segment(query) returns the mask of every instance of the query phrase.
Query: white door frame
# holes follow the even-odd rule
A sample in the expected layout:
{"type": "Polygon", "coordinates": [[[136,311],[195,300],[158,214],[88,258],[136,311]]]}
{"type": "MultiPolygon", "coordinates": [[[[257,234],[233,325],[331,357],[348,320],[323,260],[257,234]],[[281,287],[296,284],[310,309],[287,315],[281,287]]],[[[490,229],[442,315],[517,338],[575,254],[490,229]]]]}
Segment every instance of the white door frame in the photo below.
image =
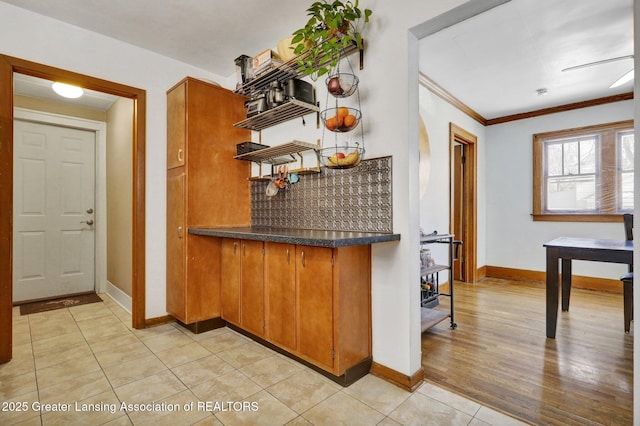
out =
{"type": "Polygon", "coordinates": [[[95,290],[98,294],[106,291],[106,252],[107,248],[106,207],[106,123],[104,122],[27,109],[14,107],[14,120],[19,120],[68,127],[95,132],[96,137],[95,162],[95,238],[95,290]]]}

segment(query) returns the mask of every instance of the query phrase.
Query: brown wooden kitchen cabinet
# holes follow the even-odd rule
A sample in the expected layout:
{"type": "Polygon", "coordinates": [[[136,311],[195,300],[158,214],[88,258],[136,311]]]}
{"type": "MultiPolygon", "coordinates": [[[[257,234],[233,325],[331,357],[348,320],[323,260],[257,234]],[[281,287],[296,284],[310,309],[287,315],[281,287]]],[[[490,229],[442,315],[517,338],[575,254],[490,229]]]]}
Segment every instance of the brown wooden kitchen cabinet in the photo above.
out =
{"type": "Polygon", "coordinates": [[[264,336],[264,247],[264,243],[260,241],[224,239],[222,243],[221,272],[222,318],[227,321],[237,325],[255,335],[260,337],[264,336]]]}
{"type": "Polygon", "coordinates": [[[296,351],[296,246],[292,244],[265,242],[265,335],[267,340],[287,350],[296,351]]]}
{"type": "Polygon", "coordinates": [[[334,369],[334,325],[334,315],[333,311],[334,299],[334,279],[333,275],[334,269],[333,250],[329,248],[304,246],[299,246],[296,254],[297,310],[297,319],[296,323],[298,340],[298,352],[306,359],[310,360],[331,371],[334,369]]]}
{"type": "Polygon", "coordinates": [[[332,248],[265,242],[265,340],[310,363],[329,373],[344,384],[369,372],[371,360],[371,307],[370,284],[371,256],[370,245],[366,245],[332,248]]]}
{"type": "Polygon", "coordinates": [[[228,322],[240,326],[240,315],[241,273],[240,240],[224,238],[221,244],[221,317],[228,322]]]}
{"type": "Polygon", "coordinates": [[[250,131],[232,126],[236,122],[245,119],[244,98],[228,90],[210,83],[187,77],[167,92],[167,312],[185,324],[193,324],[221,317],[220,286],[220,239],[187,234],[190,227],[250,226],[250,214],[250,164],[232,159],[236,152],[236,144],[251,139],[250,131]]]}
{"type": "Polygon", "coordinates": [[[246,330],[260,337],[264,336],[264,243],[260,241],[241,240],[241,281],[240,312],[241,326],[246,330]]]}
{"type": "Polygon", "coordinates": [[[297,303],[297,318],[298,354],[303,358],[338,376],[349,382],[349,376],[358,376],[369,371],[371,360],[371,294],[370,290],[371,268],[371,256],[370,245],[361,245],[336,248],[297,246],[296,261],[297,303]]]}

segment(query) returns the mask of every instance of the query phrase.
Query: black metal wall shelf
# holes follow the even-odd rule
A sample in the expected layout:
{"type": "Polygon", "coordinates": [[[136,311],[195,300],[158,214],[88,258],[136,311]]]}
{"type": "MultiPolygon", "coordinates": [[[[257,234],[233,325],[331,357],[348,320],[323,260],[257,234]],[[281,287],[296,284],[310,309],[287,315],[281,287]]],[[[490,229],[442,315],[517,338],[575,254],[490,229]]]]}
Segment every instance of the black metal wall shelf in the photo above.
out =
{"type": "Polygon", "coordinates": [[[254,162],[258,164],[260,168],[260,172],[259,176],[250,178],[250,180],[270,180],[273,176],[273,169],[270,175],[263,175],[262,163],[274,166],[291,163],[300,160],[300,168],[288,170],[291,173],[298,173],[302,174],[319,173],[320,169],[318,151],[320,145],[302,141],[294,140],[283,144],[246,153],[234,156],[234,159],[254,162]],[[304,167],[304,161],[302,153],[308,151],[314,151],[316,155],[316,163],[315,167],[304,167]]]}
{"type": "Polygon", "coordinates": [[[259,131],[284,122],[312,113],[319,111],[319,107],[315,105],[293,99],[287,102],[234,124],[234,126],[255,131],[259,131]]]}
{"type": "MultiPolygon", "coordinates": [[[[252,97],[261,93],[274,81],[278,81],[282,83],[293,78],[297,78],[305,76],[298,70],[298,60],[304,60],[310,55],[307,53],[295,57],[286,62],[263,73],[257,77],[241,86],[235,92],[248,97],[252,97]]],[[[359,50],[356,44],[351,44],[343,50],[341,56],[347,56],[352,54],[359,50]]],[[[319,58],[318,67],[328,64],[332,59],[325,56],[319,58]]],[[[361,54],[361,67],[362,65],[362,52],[361,54]]]]}

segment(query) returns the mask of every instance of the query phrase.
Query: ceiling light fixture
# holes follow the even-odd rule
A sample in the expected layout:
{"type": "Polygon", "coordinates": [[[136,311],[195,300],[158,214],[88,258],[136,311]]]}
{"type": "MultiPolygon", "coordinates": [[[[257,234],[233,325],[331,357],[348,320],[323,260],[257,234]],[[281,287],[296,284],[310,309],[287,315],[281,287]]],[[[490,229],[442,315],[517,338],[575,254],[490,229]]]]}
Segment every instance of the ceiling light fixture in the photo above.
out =
{"type": "Polygon", "coordinates": [[[613,83],[610,87],[611,88],[615,88],[624,84],[634,79],[634,69],[632,69],[626,73],[613,83]]]}
{"type": "Polygon", "coordinates": [[[61,96],[68,98],[77,98],[83,95],[84,91],[80,87],[58,82],[54,82],[52,85],[52,89],[61,96]]]}

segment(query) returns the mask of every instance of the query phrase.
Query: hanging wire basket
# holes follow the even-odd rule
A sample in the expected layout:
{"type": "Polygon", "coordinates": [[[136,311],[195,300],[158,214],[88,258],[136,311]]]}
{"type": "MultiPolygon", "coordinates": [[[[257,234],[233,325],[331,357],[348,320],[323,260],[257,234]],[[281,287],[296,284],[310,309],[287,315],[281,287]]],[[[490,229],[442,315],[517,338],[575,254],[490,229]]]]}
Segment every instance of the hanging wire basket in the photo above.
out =
{"type": "Polygon", "coordinates": [[[340,73],[339,65],[326,81],[327,85],[327,108],[319,113],[323,123],[322,136],[323,148],[319,150],[319,157],[321,162],[325,167],[333,169],[348,169],[358,166],[364,157],[365,153],[364,142],[364,133],[359,92],[358,88],[359,80],[354,74],[349,59],[345,57],[351,73],[340,73]],[[339,99],[356,94],[357,107],[339,106],[339,99]],[[354,138],[347,138],[343,133],[350,132],[357,128],[360,128],[360,140],[356,142],[349,142],[354,138]],[[334,146],[327,146],[325,136],[326,131],[333,135],[334,146]],[[333,90],[332,94],[335,99],[335,107],[329,107],[329,94],[333,90]],[[340,86],[339,91],[335,82],[331,83],[331,78],[338,78],[340,86]],[[333,87],[328,86],[332,83],[333,87]]]}
{"type": "Polygon", "coordinates": [[[361,118],[361,113],[358,109],[347,107],[338,107],[334,108],[327,108],[320,113],[320,117],[327,130],[334,132],[350,132],[358,126],[361,118]]]}
{"type": "Polygon", "coordinates": [[[360,164],[364,156],[365,152],[364,148],[359,147],[357,143],[353,145],[336,146],[322,149],[320,152],[321,161],[324,166],[335,169],[346,169],[354,167],[360,164]]]}
{"type": "Polygon", "coordinates": [[[328,92],[337,98],[343,98],[348,97],[355,93],[358,87],[359,80],[356,75],[349,73],[342,73],[338,72],[329,76],[326,80],[326,84],[328,89],[328,92]]]}

